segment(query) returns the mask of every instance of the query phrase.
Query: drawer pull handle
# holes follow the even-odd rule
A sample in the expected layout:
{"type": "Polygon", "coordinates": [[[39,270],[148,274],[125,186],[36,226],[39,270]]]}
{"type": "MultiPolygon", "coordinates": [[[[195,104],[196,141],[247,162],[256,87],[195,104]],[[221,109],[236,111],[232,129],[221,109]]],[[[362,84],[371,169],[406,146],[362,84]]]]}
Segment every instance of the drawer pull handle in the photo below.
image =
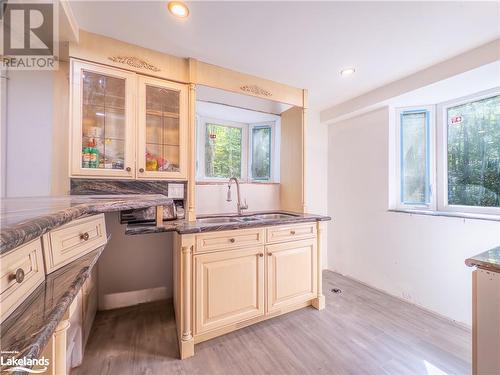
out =
{"type": "Polygon", "coordinates": [[[140,168],[139,171],[141,173],[145,172],[144,171],[144,168],[140,168]]]}
{"type": "Polygon", "coordinates": [[[259,257],[263,257],[265,255],[263,253],[259,253],[258,255],[259,257]]]}
{"type": "Polygon", "coordinates": [[[87,232],[83,233],[81,236],[80,234],[80,239],[85,240],[83,241],[87,241],[89,238],[89,234],[90,233],[87,232]]]}
{"type": "Polygon", "coordinates": [[[16,274],[12,274],[9,276],[9,280],[15,280],[18,284],[22,283],[25,277],[25,273],[23,269],[22,268],[18,268],[15,273],[16,274]]]}
{"type": "Polygon", "coordinates": [[[131,171],[131,167],[126,167],[126,171],[129,172],[131,171]]]}
{"type": "Polygon", "coordinates": [[[235,238],[230,238],[229,242],[230,241],[232,243],[236,242],[235,241],[235,238]]]}
{"type": "Polygon", "coordinates": [[[268,252],[268,256],[272,256],[272,252],[268,252]]]}
{"type": "Polygon", "coordinates": [[[296,232],[293,230],[291,231],[290,232],[291,235],[295,235],[296,232]]]}

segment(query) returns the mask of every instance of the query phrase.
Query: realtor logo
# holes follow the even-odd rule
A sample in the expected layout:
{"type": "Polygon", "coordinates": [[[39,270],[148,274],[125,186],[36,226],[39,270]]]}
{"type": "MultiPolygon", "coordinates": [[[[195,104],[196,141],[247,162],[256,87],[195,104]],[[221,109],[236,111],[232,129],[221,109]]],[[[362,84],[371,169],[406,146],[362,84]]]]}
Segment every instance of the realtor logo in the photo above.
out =
{"type": "Polygon", "coordinates": [[[57,69],[57,54],[58,50],[57,29],[57,4],[52,2],[42,1],[38,1],[34,3],[17,2],[12,0],[8,2],[2,1],[0,13],[2,25],[1,29],[2,35],[2,59],[0,65],[1,68],[32,70],[50,70],[57,69]]]}

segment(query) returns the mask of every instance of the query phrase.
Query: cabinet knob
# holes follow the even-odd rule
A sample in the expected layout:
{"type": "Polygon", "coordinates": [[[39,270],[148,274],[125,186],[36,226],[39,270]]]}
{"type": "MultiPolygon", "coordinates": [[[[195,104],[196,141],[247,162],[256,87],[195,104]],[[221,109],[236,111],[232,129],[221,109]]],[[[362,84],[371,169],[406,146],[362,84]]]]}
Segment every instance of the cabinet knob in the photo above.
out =
{"type": "Polygon", "coordinates": [[[25,273],[23,269],[22,268],[18,268],[15,273],[10,275],[9,278],[9,280],[16,280],[17,283],[22,283],[25,277],[25,273]]]}
{"type": "Polygon", "coordinates": [[[129,172],[131,171],[131,167],[126,167],[126,171],[129,172]]]}
{"type": "Polygon", "coordinates": [[[141,173],[145,172],[144,171],[144,168],[140,168],[139,171],[141,173]]]}
{"type": "Polygon", "coordinates": [[[235,238],[230,238],[229,242],[230,241],[232,243],[236,242],[235,241],[235,238]]]}
{"type": "Polygon", "coordinates": [[[263,253],[259,253],[258,255],[259,257],[263,257],[265,255],[263,253]]]}
{"type": "Polygon", "coordinates": [[[83,241],[87,241],[89,238],[89,234],[90,233],[86,232],[80,235],[80,239],[85,240],[83,241]]]}
{"type": "Polygon", "coordinates": [[[268,252],[268,256],[272,256],[272,252],[268,252]]]}
{"type": "Polygon", "coordinates": [[[295,235],[296,232],[293,230],[291,231],[290,232],[291,235],[295,235]]]}

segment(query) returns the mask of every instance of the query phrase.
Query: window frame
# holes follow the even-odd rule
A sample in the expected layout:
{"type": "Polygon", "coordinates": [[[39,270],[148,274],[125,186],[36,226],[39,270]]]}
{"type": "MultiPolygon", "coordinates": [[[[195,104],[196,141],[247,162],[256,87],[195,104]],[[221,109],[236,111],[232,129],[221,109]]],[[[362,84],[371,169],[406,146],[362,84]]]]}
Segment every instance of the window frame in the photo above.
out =
{"type": "Polygon", "coordinates": [[[453,205],[449,204],[448,199],[448,133],[447,114],[449,108],[484,99],[495,96],[500,95],[500,86],[492,89],[444,102],[437,105],[437,130],[438,139],[436,151],[438,161],[437,170],[439,191],[438,196],[437,207],[438,211],[465,213],[470,214],[477,214],[500,215],[500,207],[467,206],[463,205],[453,205]]]}
{"type": "Polygon", "coordinates": [[[396,170],[395,177],[396,209],[405,210],[413,209],[416,210],[426,210],[430,211],[436,209],[436,202],[435,181],[436,177],[435,168],[436,163],[434,150],[436,142],[435,135],[435,105],[426,105],[424,106],[417,106],[396,108],[396,114],[395,139],[396,143],[395,166],[396,170]],[[428,195],[428,203],[419,203],[403,202],[402,198],[403,186],[403,165],[402,160],[403,152],[402,147],[403,143],[402,120],[404,115],[412,113],[426,113],[426,183],[426,195],[428,195]]]}
{"type": "Polygon", "coordinates": [[[230,127],[237,127],[242,129],[242,141],[241,174],[240,181],[250,183],[279,183],[279,121],[266,121],[254,123],[245,123],[219,119],[202,116],[197,116],[196,153],[197,153],[196,172],[196,182],[203,182],[226,183],[229,178],[211,177],[205,176],[205,150],[206,128],[207,124],[213,124],[230,127]],[[271,164],[270,179],[254,179],[252,175],[253,139],[252,134],[253,128],[271,127],[271,145],[270,152],[271,164]]]}
{"type": "Polygon", "coordinates": [[[263,122],[248,124],[249,147],[248,150],[248,181],[258,183],[267,183],[275,181],[276,169],[275,159],[276,153],[276,148],[275,150],[276,142],[276,123],[272,121],[263,122]],[[253,129],[261,129],[263,128],[269,128],[271,133],[270,142],[270,175],[269,179],[264,179],[254,178],[252,173],[253,169],[253,129]]]}

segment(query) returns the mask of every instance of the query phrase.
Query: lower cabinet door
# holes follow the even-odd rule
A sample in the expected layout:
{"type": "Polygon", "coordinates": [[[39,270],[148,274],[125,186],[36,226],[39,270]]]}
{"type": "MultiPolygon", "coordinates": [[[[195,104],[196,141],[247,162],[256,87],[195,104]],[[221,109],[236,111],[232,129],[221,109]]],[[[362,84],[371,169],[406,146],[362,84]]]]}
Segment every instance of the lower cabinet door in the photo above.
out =
{"type": "Polygon", "coordinates": [[[260,316],[264,314],[264,246],[260,246],[238,250],[231,250],[194,256],[195,278],[195,335],[260,316]]]}
{"type": "Polygon", "coordinates": [[[270,245],[266,246],[267,270],[267,313],[279,312],[283,308],[292,305],[308,301],[316,297],[317,291],[317,243],[315,238],[311,239],[270,245]]]}

